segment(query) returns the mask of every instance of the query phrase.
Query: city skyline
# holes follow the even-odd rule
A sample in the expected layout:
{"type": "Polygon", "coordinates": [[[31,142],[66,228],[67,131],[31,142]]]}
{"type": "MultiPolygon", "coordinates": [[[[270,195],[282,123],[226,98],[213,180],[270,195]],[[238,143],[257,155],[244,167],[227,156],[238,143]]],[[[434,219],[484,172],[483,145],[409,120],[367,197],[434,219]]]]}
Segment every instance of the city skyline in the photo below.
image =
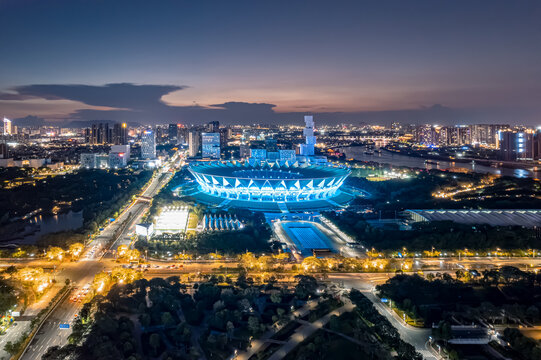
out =
{"type": "Polygon", "coordinates": [[[534,2],[460,1],[446,4],[435,4],[431,1],[370,3],[343,1],[337,3],[317,2],[230,3],[212,2],[205,3],[163,2],[158,5],[145,2],[69,2],[5,1],[0,4],[0,17],[5,29],[2,45],[5,55],[0,60],[4,72],[0,75],[0,110],[2,115],[15,120],[29,116],[53,122],[106,120],[150,124],[176,122],[195,124],[217,121],[225,124],[296,123],[307,113],[316,115],[320,124],[351,123],[388,123],[392,122],[453,124],[480,123],[541,124],[540,86],[541,74],[538,69],[541,52],[537,44],[541,33],[538,22],[541,6],[534,2]]]}

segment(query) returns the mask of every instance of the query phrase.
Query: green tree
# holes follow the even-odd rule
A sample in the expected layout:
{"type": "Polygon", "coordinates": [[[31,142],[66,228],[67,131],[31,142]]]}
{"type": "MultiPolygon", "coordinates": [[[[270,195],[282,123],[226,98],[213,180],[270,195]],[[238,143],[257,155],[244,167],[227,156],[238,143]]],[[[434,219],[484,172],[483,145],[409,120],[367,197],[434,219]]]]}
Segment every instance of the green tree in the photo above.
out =
{"type": "Polygon", "coordinates": [[[252,334],[255,334],[259,332],[260,328],[259,320],[255,317],[249,317],[248,322],[248,328],[252,334]]]}
{"type": "Polygon", "coordinates": [[[174,320],[172,316],[169,312],[163,312],[161,316],[161,321],[163,326],[164,325],[166,327],[170,326],[174,324],[174,320]]]}
{"type": "Polygon", "coordinates": [[[281,295],[279,291],[273,291],[270,296],[270,300],[274,303],[277,304],[281,303],[282,300],[281,295]]]}
{"type": "Polygon", "coordinates": [[[160,347],[161,340],[159,334],[155,333],[154,333],[150,335],[149,340],[149,344],[153,351],[154,356],[157,356],[158,354],[157,352],[159,347],[160,347]]]}

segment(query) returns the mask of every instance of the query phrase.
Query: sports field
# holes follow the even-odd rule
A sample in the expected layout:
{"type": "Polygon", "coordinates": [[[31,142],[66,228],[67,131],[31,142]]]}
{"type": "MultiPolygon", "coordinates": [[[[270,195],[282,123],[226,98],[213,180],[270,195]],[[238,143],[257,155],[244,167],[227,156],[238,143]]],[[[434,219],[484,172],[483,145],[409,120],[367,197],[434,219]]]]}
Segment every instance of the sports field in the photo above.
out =
{"type": "Polygon", "coordinates": [[[281,225],[288,236],[302,252],[310,252],[314,249],[322,250],[323,249],[331,249],[330,245],[330,241],[314,224],[307,222],[283,222],[281,225]]]}

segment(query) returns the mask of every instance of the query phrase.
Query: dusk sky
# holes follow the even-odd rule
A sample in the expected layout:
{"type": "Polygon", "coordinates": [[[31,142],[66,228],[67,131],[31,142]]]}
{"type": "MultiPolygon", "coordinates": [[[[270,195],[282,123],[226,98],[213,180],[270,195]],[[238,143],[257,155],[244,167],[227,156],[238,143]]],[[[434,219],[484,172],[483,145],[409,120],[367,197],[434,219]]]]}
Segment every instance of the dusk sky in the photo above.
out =
{"type": "Polygon", "coordinates": [[[500,123],[541,125],[541,1],[435,1],[314,1],[156,1],[0,0],[0,115],[15,119],[30,116],[58,122],[69,120],[116,120],[149,123],[179,122],[193,124],[216,120],[226,123],[302,123],[302,113],[313,113],[319,123],[388,123],[392,121],[411,123],[500,123]]]}

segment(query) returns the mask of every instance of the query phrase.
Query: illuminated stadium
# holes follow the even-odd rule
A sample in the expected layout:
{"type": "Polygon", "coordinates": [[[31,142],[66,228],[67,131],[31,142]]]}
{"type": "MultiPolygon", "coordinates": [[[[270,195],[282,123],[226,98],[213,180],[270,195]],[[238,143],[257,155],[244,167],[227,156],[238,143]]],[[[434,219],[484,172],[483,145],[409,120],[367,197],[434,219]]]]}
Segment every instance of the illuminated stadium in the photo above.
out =
{"type": "Polygon", "coordinates": [[[199,193],[203,195],[198,197],[200,201],[208,203],[218,203],[224,206],[241,207],[271,211],[303,210],[332,207],[351,200],[351,195],[342,193],[340,188],[351,171],[346,167],[331,165],[321,165],[290,163],[281,161],[269,162],[227,161],[229,162],[216,162],[194,163],[190,165],[189,170],[197,182],[199,193]]]}

